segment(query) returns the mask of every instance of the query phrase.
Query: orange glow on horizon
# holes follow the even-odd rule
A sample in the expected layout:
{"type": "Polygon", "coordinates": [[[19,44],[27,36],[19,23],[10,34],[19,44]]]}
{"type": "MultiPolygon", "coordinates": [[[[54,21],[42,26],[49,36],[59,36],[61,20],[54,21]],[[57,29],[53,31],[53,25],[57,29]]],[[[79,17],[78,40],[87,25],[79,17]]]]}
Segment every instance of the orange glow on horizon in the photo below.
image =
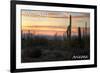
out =
{"type": "Polygon", "coordinates": [[[72,35],[74,34],[78,34],[78,27],[82,28],[81,29],[82,32],[85,27],[85,22],[87,22],[87,26],[86,26],[89,30],[90,24],[90,18],[89,13],[83,13],[73,12],[57,11],[41,11],[43,10],[39,11],[37,9],[37,11],[35,10],[31,11],[23,10],[21,14],[23,16],[21,17],[22,19],[21,27],[22,33],[31,33],[35,35],[48,35],[53,36],[57,34],[58,35],[63,36],[64,32],[65,34],[67,30],[67,26],[68,27],[70,23],[69,22],[69,12],[72,16],[72,21],[71,19],[72,24],[72,28],[71,29],[72,35]]]}
{"type": "MultiPolygon", "coordinates": [[[[22,31],[24,33],[31,33],[35,35],[45,35],[54,36],[56,34],[60,36],[63,36],[64,33],[66,33],[67,29],[63,28],[57,28],[47,27],[49,28],[43,27],[37,27],[39,28],[31,27],[32,28],[26,27],[28,28],[23,28],[22,31]]],[[[72,27],[72,31],[71,29],[72,34],[78,34],[78,28],[76,27],[72,27]]],[[[87,29],[88,33],[90,29],[88,27],[87,29]]],[[[82,32],[84,28],[81,28],[81,30],[82,32]]]]}

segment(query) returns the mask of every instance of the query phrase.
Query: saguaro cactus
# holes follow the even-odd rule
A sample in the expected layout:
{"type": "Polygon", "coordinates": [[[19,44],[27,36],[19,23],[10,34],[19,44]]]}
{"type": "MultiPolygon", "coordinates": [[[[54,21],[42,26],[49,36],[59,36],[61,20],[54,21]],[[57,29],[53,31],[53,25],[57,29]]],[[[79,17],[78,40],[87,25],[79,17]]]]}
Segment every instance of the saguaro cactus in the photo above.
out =
{"type": "Polygon", "coordinates": [[[69,25],[67,28],[67,35],[68,39],[71,39],[71,30],[72,22],[72,18],[70,14],[69,25]]]}
{"type": "Polygon", "coordinates": [[[82,28],[78,27],[78,37],[80,41],[81,39],[81,29],[82,28]]]}
{"type": "Polygon", "coordinates": [[[78,27],[78,36],[79,46],[81,49],[82,45],[81,34],[81,29],[82,28],[78,27]]]}

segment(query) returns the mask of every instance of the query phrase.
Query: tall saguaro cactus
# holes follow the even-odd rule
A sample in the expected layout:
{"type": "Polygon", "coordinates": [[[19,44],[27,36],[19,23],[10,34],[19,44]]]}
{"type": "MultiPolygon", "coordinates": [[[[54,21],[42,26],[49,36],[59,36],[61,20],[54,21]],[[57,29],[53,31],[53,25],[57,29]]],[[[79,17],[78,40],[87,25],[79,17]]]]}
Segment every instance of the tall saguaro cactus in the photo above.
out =
{"type": "Polygon", "coordinates": [[[87,22],[85,22],[85,36],[87,36],[87,22]]]}
{"type": "Polygon", "coordinates": [[[80,42],[81,40],[81,29],[82,28],[78,27],[78,38],[80,42]]]}
{"type": "Polygon", "coordinates": [[[69,26],[67,28],[67,35],[68,39],[71,39],[71,32],[72,20],[72,16],[70,14],[69,21],[69,26]]]}
{"type": "Polygon", "coordinates": [[[82,45],[81,33],[81,29],[82,28],[78,27],[78,35],[79,47],[82,48],[84,47],[82,47],[83,43],[82,45]]]}

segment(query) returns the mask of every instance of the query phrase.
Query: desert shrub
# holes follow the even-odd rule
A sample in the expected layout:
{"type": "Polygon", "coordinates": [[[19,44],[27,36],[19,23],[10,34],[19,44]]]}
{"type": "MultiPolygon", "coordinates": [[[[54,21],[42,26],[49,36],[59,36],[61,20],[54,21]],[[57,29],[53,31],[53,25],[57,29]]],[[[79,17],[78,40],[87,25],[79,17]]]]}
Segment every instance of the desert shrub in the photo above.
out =
{"type": "Polygon", "coordinates": [[[29,49],[25,49],[23,53],[22,51],[22,57],[27,57],[25,58],[29,57],[33,58],[37,58],[41,57],[42,53],[43,52],[39,49],[35,48],[30,49],[32,48],[27,48],[29,49]]]}

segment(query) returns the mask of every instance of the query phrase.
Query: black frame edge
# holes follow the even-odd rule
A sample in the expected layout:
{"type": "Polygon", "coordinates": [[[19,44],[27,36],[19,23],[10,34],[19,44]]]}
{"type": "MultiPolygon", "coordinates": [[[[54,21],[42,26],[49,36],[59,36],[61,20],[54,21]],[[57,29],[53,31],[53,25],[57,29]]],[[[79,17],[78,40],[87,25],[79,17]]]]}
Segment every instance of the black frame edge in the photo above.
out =
{"type": "Polygon", "coordinates": [[[23,69],[16,69],[16,72],[25,72],[38,71],[43,71],[56,70],[63,70],[67,69],[65,70],[70,69],[78,69],[87,68],[91,68],[95,67],[93,68],[97,67],[93,64],[89,65],[83,65],[71,66],[65,66],[55,67],[51,67],[39,68],[35,68],[23,69]]]}
{"type": "Polygon", "coordinates": [[[10,29],[11,27],[10,32],[10,49],[11,47],[10,52],[11,52],[10,55],[11,59],[10,60],[10,72],[14,72],[16,69],[16,56],[15,58],[16,54],[16,42],[15,37],[16,39],[16,32],[15,34],[16,30],[15,32],[16,28],[16,16],[15,18],[16,12],[16,3],[13,1],[9,2],[11,3],[10,6],[10,20],[11,18],[10,24],[11,22],[10,29]],[[14,26],[14,24],[15,24],[15,25],[14,26]]]}
{"type": "Polygon", "coordinates": [[[95,23],[94,28],[94,33],[95,31],[94,36],[94,63],[97,68],[97,6],[95,6],[94,9],[94,25],[95,23]]]}
{"type": "Polygon", "coordinates": [[[42,2],[30,1],[15,1],[17,0],[13,1],[17,3],[16,4],[29,5],[33,5],[31,4],[37,5],[50,6],[65,7],[71,7],[76,8],[76,7],[79,8],[93,8],[97,6],[93,5],[87,5],[79,4],[75,4],[63,3],[54,3],[46,2],[42,2]],[[68,6],[66,6],[66,5],[67,5],[68,6]]]}

